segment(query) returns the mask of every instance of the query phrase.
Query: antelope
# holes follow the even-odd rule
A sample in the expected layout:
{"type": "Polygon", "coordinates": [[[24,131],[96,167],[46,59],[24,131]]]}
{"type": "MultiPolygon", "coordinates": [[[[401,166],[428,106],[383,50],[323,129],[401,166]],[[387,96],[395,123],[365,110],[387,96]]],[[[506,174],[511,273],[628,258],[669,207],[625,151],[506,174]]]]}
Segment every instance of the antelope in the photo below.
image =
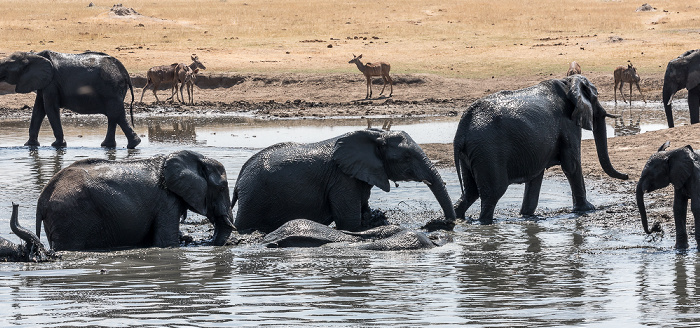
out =
{"type": "Polygon", "coordinates": [[[384,62],[363,64],[360,60],[362,58],[362,54],[356,57],[353,53],[353,59],[347,62],[351,64],[356,64],[359,70],[363,73],[366,78],[366,84],[367,88],[366,99],[370,99],[372,95],[371,76],[381,76],[384,82],[382,90],[379,94],[382,95],[385,89],[387,82],[390,84],[390,89],[391,89],[389,97],[391,97],[393,93],[393,82],[389,75],[390,68],[390,64],[384,62]]]}
{"type": "Polygon", "coordinates": [[[619,82],[619,91],[622,96],[623,101],[626,103],[622,88],[625,82],[630,83],[630,105],[632,98],[632,88],[635,84],[644,102],[647,103],[639,85],[640,78],[636,70],[630,62],[627,67],[622,66],[618,66],[614,71],[614,95],[615,103],[617,103],[616,94],[617,94],[618,84],[619,82]]]}
{"type": "MultiPolygon", "coordinates": [[[[149,69],[146,74],[147,78],[147,82],[143,89],[141,97],[140,102],[143,102],[143,98],[144,94],[148,87],[153,87],[153,93],[156,99],[156,102],[160,102],[158,98],[156,93],[161,83],[171,83],[175,82],[175,76],[176,68],[182,64],[174,63],[169,65],[156,66],[149,69]]],[[[193,62],[190,67],[194,66],[203,69],[205,69],[204,65],[202,65],[197,56],[193,54],[191,58],[193,62]]]]}
{"type": "Polygon", "coordinates": [[[193,93],[194,83],[196,79],[196,75],[199,71],[199,68],[192,69],[188,66],[184,65],[176,70],[177,77],[176,82],[181,84],[180,89],[180,97],[182,98],[181,102],[185,102],[183,92],[182,90],[185,86],[188,94],[188,104],[194,104],[193,99],[193,93]]]}
{"type": "Polygon", "coordinates": [[[576,61],[572,61],[566,74],[566,76],[569,76],[577,74],[581,74],[582,71],[580,66],[576,61]]]}
{"type": "MultiPolygon", "coordinates": [[[[178,83],[180,83],[180,96],[182,96],[182,102],[184,102],[184,97],[182,94],[182,89],[185,84],[185,80],[188,74],[192,74],[191,79],[192,86],[196,78],[196,74],[201,70],[205,70],[206,68],[199,60],[197,55],[193,54],[191,58],[194,61],[189,65],[182,63],[178,64],[175,71],[175,75],[173,87],[171,97],[176,96],[178,83]]],[[[188,86],[188,97],[189,95],[190,89],[188,86]]],[[[193,91],[193,85],[192,88],[193,91]]]]}

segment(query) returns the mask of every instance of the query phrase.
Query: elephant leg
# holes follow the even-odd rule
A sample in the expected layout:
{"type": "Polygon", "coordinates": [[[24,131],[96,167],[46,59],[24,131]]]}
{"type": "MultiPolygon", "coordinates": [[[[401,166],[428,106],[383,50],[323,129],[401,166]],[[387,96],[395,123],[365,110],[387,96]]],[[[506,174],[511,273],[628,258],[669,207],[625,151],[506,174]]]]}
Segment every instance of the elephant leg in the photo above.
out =
{"type": "MultiPolygon", "coordinates": [[[[116,125],[117,123],[128,140],[127,149],[133,149],[140,144],[141,140],[137,133],[132,129],[127,120],[125,115],[119,115],[116,119],[116,125]]],[[[114,132],[112,132],[112,136],[114,139],[114,132]]],[[[109,129],[108,132],[109,134],[109,129]]]]}
{"type": "Polygon", "coordinates": [[[508,186],[508,182],[506,179],[506,170],[495,167],[486,172],[485,172],[477,177],[476,181],[481,202],[481,210],[479,220],[481,224],[491,224],[493,221],[493,217],[495,209],[497,203],[507,190],[508,186]]]}
{"type": "Polygon", "coordinates": [[[45,106],[44,107],[46,114],[48,120],[52,128],[55,139],[51,146],[58,148],[62,147],[66,147],[66,142],[64,139],[64,135],[60,119],[60,107],[56,104],[52,104],[52,96],[44,93],[44,97],[43,101],[45,106]]]}
{"type": "Polygon", "coordinates": [[[591,203],[587,201],[586,195],[585,184],[582,173],[580,161],[580,149],[578,148],[562,151],[562,155],[560,160],[562,169],[566,176],[571,188],[573,203],[573,212],[583,212],[596,209],[591,203]]]}
{"type": "Polygon", "coordinates": [[[695,124],[700,122],[700,117],[699,113],[700,109],[700,85],[688,91],[688,102],[691,124],[695,124]]]}
{"type": "Polygon", "coordinates": [[[695,232],[695,236],[696,244],[700,250],[700,229],[697,228],[700,227],[700,197],[695,197],[695,198],[691,200],[691,211],[694,217],[695,232]]]}
{"type": "Polygon", "coordinates": [[[29,131],[29,138],[25,145],[26,146],[39,146],[38,137],[41,126],[44,119],[46,115],[45,111],[44,106],[42,91],[38,90],[30,122],[29,131]]]}
{"type": "Polygon", "coordinates": [[[179,220],[181,215],[176,213],[171,213],[167,211],[160,214],[156,219],[156,221],[153,226],[153,246],[158,247],[174,247],[179,246],[181,238],[181,233],[179,229],[179,220]]]}
{"type": "Polygon", "coordinates": [[[479,193],[477,185],[472,174],[471,170],[465,169],[467,165],[462,165],[462,177],[464,188],[464,190],[459,200],[455,204],[454,206],[457,218],[465,219],[465,213],[469,208],[479,197],[479,193]]]}
{"type": "Polygon", "coordinates": [[[361,220],[363,204],[367,204],[367,200],[362,198],[365,195],[369,195],[369,191],[365,191],[364,189],[370,190],[372,186],[358,180],[353,182],[357,184],[346,188],[331,191],[328,197],[330,204],[332,217],[337,229],[351,231],[358,231],[362,230],[361,220]]]}
{"type": "Polygon", "coordinates": [[[525,216],[530,216],[534,215],[535,210],[538,204],[541,186],[543,179],[544,170],[543,172],[533,179],[525,184],[525,188],[523,201],[520,213],[525,216]]]}
{"type": "Polygon", "coordinates": [[[101,144],[102,147],[111,148],[115,148],[116,146],[115,134],[116,128],[117,123],[115,118],[110,116],[108,116],[107,131],[106,136],[104,140],[101,144]]]}
{"type": "Polygon", "coordinates": [[[677,191],[674,194],[673,212],[676,230],[676,239],[675,248],[680,249],[688,249],[688,236],[686,228],[686,220],[687,214],[688,198],[684,196],[681,192],[677,191]]]}

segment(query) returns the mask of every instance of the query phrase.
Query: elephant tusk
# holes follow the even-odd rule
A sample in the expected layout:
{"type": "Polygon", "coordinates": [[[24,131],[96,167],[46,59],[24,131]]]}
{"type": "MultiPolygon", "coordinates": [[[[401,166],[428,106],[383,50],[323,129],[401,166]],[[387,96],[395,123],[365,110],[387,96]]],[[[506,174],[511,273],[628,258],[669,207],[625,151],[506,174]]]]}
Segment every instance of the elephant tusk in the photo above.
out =
{"type": "Polygon", "coordinates": [[[422,182],[429,186],[432,186],[432,183],[428,182],[430,181],[424,180],[422,182]]]}
{"type": "Polygon", "coordinates": [[[395,185],[395,187],[397,187],[398,189],[399,185],[398,182],[394,181],[395,185]]]}

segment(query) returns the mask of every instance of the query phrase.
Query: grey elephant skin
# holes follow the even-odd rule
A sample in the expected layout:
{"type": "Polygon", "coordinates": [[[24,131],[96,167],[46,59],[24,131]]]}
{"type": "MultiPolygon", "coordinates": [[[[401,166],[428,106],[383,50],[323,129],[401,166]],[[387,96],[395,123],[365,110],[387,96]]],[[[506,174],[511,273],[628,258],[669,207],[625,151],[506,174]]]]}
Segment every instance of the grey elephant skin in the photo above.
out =
{"type": "Polygon", "coordinates": [[[648,235],[655,229],[649,230],[646,208],[644,202],[644,193],[660,189],[672,184],[674,189],[673,213],[676,229],[676,240],[675,247],[681,249],[688,249],[688,234],[686,228],[686,218],[689,199],[691,203],[691,210],[694,217],[695,231],[695,238],[698,245],[700,245],[700,201],[700,154],[694,151],[690,145],[680,148],[668,151],[669,143],[667,142],[659,148],[658,152],[651,155],[642,172],[636,188],[636,198],[644,230],[648,235]]]}
{"type": "Polygon", "coordinates": [[[671,101],[676,92],[682,89],[688,89],[688,103],[691,125],[700,122],[700,49],[687,51],[678,57],[670,61],[667,66],[664,78],[662,97],[667,121],[669,128],[674,127],[674,124],[671,101]]]}
{"type": "MultiPolygon", "coordinates": [[[[105,114],[108,119],[107,135],[101,145],[105,147],[116,147],[115,131],[118,124],[128,140],[127,148],[134,148],[140,143],[140,139],[126,120],[124,105],[124,100],[127,90],[131,90],[133,108],[133,88],[129,74],[123,65],[115,58],[103,53],[89,52],[78,54],[66,54],[47,50],[40,52],[16,52],[0,61],[0,80],[16,86],[14,91],[21,93],[37,92],[29,128],[29,140],[24,144],[28,146],[39,146],[38,136],[43,119],[47,116],[55,138],[52,147],[66,147],[60,117],[60,108],[65,108],[81,114],[105,114]]],[[[131,120],[133,126],[133,109],[132,107],[131,120]]]]}
{"type": "Polygon", "coordinates": [[[263,241],[267,247],[275,248],[296,247],[316,247],[336,243],[343,243],[337,247],[351,247],[359,249],[387,251],[425,249],[432,248],[439,244],[434,242],[425,234],[421,232],[408,230],[395,225],[382,226],[359,232],[353,232],[337,230],[323,224],[304,219],[297,219],[287,222],[264,237],[263,241]]]}
{"type": "Polygon", "coordinates": [[[145,159],[114,161],[99,159],[80,160],[61,170],[50,180],[41,192],[37,205],[37,235],[39,235],[42,221],[52,250],[104,250],[139,247],[174,247],[180,244],[179,220],[189,210],[206,216],[215,228],[212,245],[224,245],[233,228],[228,184],[224,167],[219,162],[192,151],[181,151],[166,155],[160,155],[145,159]]]}
{"type": "Polygon", "coordinates": [[[454,223],[455,215],[449,195],[437,170],[419,146],[405,132],[367,129],[352,132],[330,139],[311,144],[282,143],[271,146],[255,154],[243,165],[233,192],[232,204],[239,203],[234,226],[241,232],[256,230],[270,233],[286,222],[296,219],[307,219],[324,224],[335,222],[338,229],[352,231],[363,230],[362,220],[371,216],[371,210],[368,204],[371,188],[376,186],[387,192],[391,189],[388,181],[422,181],[428,185],[442,208],[446,220],[454,223]]]}
{"type": "Polygon", "coordinates": [[[57,258],[52,251],[47,251],[37,235],[20,225],[18,221],[18,204],[13,204],[13,208],[10,221],[11,230],[25,243],[21,244],[16,244],[4,238],[0,237],[0,261],[7,262],[35,262],[52,260],[57,258]]]}
{"type": "Polygon", "coordinates": [[[461,118],[454,140],[454,159],[462,190],[462,195],[455,205],[457,218],[464,218],[465,212],[477,199],[481,198],[480,222],[486,224],[492,223],[495,205],[511,183],[525,183],[525,192],[520,214],[533,215],[538,203],[540,189],[545,169],[560,164],[571,186],[575,212],[593,210],[594,206],[587,201],[580,160],[581,128],[593,130],[599,162],[606,173],[614,178],[627,179],[627,175],[617,172],[613,167],[608,156],[605,117],[615,117],[608,114],[599,102],[596,88],[582,75],[574,75],[561,79],[547,80],[526,89],[499,92],[478,100],[471,104],[461,118]]]}

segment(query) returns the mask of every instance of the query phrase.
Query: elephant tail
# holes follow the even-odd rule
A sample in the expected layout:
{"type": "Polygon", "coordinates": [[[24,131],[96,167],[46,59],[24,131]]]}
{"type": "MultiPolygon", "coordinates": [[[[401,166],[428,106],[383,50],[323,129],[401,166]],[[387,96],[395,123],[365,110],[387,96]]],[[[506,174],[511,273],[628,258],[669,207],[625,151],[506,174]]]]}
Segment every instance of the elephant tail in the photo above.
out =
{"type": "Polygon", "coordinates": [[[134,95],[133,86],[130,78],[128,81],[128,85],[131,93],[131,97],[130,110],[131,123],[132,127],[134,127],[133,108],[134,99],[135,99],[134,95]]]}
{"type": "Polygon", "coordinates": [[[37,237],[40,237],[41,233],[41,229],[42,221],[41,217],[38,215],[37,214],[35,223],[36,233],[37,237]]]}
{"type": "Polygon", "coordinates": [[[233,196],[232,195],[231,206],[231,210],[234,207],[237,201],[238,197],[238,188],[236,187],[234,187],[233,196]]]}
{"type": "Polygon", "coordinates": [[[459,142],[455,140],[454,145],[454,158],[456,171],[460,185],[460,190],[463,194],[464,193],[464,189],[462,173],[461,161],[460,156],[462,147],[462,143],[460,140],[459,142]]]}

